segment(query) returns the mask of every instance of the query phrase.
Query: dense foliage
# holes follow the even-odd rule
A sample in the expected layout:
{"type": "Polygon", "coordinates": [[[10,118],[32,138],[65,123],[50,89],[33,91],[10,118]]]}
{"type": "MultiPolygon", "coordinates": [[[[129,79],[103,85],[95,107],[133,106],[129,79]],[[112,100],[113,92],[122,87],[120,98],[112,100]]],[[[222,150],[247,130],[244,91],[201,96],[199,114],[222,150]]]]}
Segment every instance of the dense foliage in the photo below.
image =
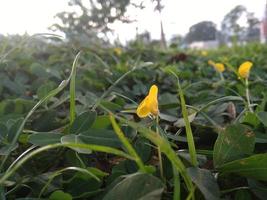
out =
{"type": "Polygon", "coordinates": [[[267,146],[267,79],[266,46],[258,44],[229,48],[222,48],[208,52],[188,50],[184,51],[173,49],[163,51],[142,47],[82,49],[80,53],[66,44],[53,40],[48,41],[43,38],[13,37],[3,39],[0,45],[0,150],[1,160],[0,193],[1,199],[48,199],[52,200],[73,199],[126,199],[130,200],[147,199],[266,199],[267,193],[267,146]],[[158,85],[159,121],[153,117],[139,118],[136,114],[137,106],[147,94],[152,84],[158,85]],[[246,88],[246,81],[236,74],[239,65],[247,60],[253,63],[249,78],[249,92],[246,88]],[[221,75],[207,62],[211,60],[223,63],[226,69],[221,75]],[[247,93],[250,99],[248,104],[247,93]]]}

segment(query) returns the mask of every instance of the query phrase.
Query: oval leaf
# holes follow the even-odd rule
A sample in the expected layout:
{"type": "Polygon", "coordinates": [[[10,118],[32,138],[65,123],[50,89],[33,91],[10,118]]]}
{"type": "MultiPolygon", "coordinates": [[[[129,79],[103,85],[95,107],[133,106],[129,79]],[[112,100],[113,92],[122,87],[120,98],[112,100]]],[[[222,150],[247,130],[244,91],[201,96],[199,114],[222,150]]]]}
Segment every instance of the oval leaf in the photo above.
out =
{"type": "Polygon", "coordinates": [[[247,158],[234,161],[233,161],[222,166],[218,169],[223,173],[234,173],[239,175],[242,176],[255,179],[258,180],[262,180],[267,181],[267,153],[263,153],[265,154],[259,154],[251,156],[247,158]]]}
{"type": "Polygon", "coordinates": [[[78,134],[82,132],[86,131],[91,127],[94,122],[96,118],[96,113],[91,111],[88,111],[83,113],[76,118],[70,128],[70,133],[73,134],[78,134]]]}
{"type": "Polygon", "coordinates": [[[187,169],[188,173],[192,180],[197,186],[202,193],[204,195],[205,199],[212,200],[219,200],[220,198],[220,194],[219,187],[215,179],[210,171],[203,169],[192,167],[187,169]]]}
{"type": "Polygon", "coordinates": [[[233,160],[242,158],[248,155],[252,154],[253,150],[254,150],[255,140],[255,135],[247,126],[240,124],[234,124],[236,125],[231,125],[227,127],[224,131],[220,132],[218,137],[215,143],[214,150],[213,154],[214,164],[217,167],[227,162],[233,161],[233,160]]]}
{"type": "Polygon", "coordinates": [[[135,200],[159,200],[161,199],[161,195],[164,189],[164,186],[160,179],[157,178],[150,174],[138,173],[134,173],[136,174],[129,175],[124,179],[118,183],[112,188],[108,192],[103,199],[104,200],[116,200],[120,199],[135,200]]]}
{"type": "Polygon", "coordinates": [[[263,123],[266,128],[267,126],[267,112],[259,112],[257,115],[258,119],[263,123]]]}
{"type": "Polygon", "coordinates": [[[49,200],[64,200],[62,199],[67,200],[72,200],[72,196],[70,194],[66,193],[62,192],[64,191],[58,190],[54,192],[50,195],[49,200]]]}
{"type": "Polygon", "coordinates": [[[61,141],[61,137],[64,135],[60,134],[51,132],[43,132],[39,133],[36,133],[29,136],[28,142],[35,145],[39,146],[43,146],[51,144],[60,143],[61,141]]]}

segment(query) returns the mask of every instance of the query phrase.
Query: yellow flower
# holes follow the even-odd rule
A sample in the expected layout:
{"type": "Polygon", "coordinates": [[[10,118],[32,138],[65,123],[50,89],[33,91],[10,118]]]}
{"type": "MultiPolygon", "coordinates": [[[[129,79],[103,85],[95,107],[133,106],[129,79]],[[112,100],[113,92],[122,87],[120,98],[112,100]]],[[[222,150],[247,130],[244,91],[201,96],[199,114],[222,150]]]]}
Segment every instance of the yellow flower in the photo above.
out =
{"type": "Polygon", "coordinates": [[[222,72],[226,70],[225,69],[224,64],[220,63],[215,63],[214,67],[218,72],[222,72]]]}
{"type": "Polygon", "coordinates": [[[142,118],[146,117],[151,114],[155,116],[157,116],[159,112],[158,107],[158,101],[157,97],[158,93],[158,87],[156,85],[152,85],[149,91],[149,93],[145,98],[139,105],[136,112],[139,117],[142,118]]]}
{"type": "Polygon", "coordinates": [[[122,53],[122,49],[117,47],[112,50],[116,53],[114,54],[117,54],[119,57],[122,53]]]}
{"type": "Polygon", "coordinates": [[[208,64],[212,65],[215,69],[216,71],[221,72],[221,73],[225,71],[225,69],[224,64],[220,63],[216,63],[211,60],[210,61],[209,59],[208,64]]]}
{"type": "Polygon", "coordinates": [[[238,71],[239,76],[243,78],[248,78],[251,68],[253,64],[252,62],[247,61],[243,63],[242,63],[239,68],[238,71]]]}
{"type": "Polygon", "coordinates": [[[207,56],[208,54],[208,52],[206,51],[201,51],[201,55],[203,56],[207,56]]]}

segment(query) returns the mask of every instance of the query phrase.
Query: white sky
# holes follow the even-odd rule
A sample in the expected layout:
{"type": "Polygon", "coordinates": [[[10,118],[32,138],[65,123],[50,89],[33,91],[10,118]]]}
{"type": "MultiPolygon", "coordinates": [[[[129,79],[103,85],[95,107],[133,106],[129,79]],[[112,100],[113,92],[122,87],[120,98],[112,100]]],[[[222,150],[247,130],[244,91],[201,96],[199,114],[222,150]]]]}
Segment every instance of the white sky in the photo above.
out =
{"type": "MultiPolygon", "coordinates": [[[[256,17],[262,18],[264,11],[266,0],[163,0],[165,7],[162,12],[162,16],[165,27],[164,28],[168,39],[175,34],[186,34],[190,26],[198,22],[205,20],[210,20],[216,23],[218,28],[220,27],[220,23],[225,15],[228,12],[237,5],[244,5],[250,12],[254,12],[256,17]]],[[[47,28],[55,22],[54,17],[56,13],[70,9],[68,6],[68,0],[0,0],[0,33],[5,34],[13,34],[17,33],[22,34],[26,32],[30,34],[48,32],[47,28]]],[[[136,28],[138,25],[138,32],[141,33],[146,30],[151,32],[152,38],[159,38],[160,34],[159,17],[157,13],[153,12],[153,7],[150,6],[142,11],[137,11],[129,10],[129,15],[133,18],[137,19],[136,23],[126,25],[122,25],[119,23],[113,26],[121,41],[133,38],[136,33],[136,28]]]]}

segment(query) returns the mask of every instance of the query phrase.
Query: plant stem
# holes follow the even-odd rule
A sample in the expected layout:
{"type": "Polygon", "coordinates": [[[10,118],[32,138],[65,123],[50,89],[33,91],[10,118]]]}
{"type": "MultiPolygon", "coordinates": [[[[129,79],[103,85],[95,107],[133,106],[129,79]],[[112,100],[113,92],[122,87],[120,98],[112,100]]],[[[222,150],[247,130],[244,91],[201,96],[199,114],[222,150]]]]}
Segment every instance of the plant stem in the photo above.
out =
{"type": "Polygon", "coordinates": [[[225,80],[222,72],[219,72],[221,80],[223,83],[225,80]]]}
{"type": "MultiPolygon", "coordinates": [[[[157,148],[159,163],[160,175],[162,180],[164,180],[163,167],[162,161],[161,150],[159,146],[157,148]]],[[[159,125],[159,117],[157,114],[156,119],[156,132],[159,136],[159,127],[158,129],[159,125]]]]}
{"type": "Polygon", "coordinates": [[[246,78],[245,81],[246,93],[246,97],[247,101],[248,109],[250,112],[254,112],[253,111],[251,107],[250,99],[249,90],[249,85],[248,78],[246,78]]]}
{"type": "Polygon", "coordinates": [[[172,166],[173,172],[174,188],[173,196],[173,200],[178,200],[182,199],[180,197],[180,176],[177,170],[173,164],[172,166]]]}
{"type": "Polygon", "coordinates": [[[76,77],[76,70],[77,66],[78,58],[80,55],[80,51],[79,53],[75,60],[74,59],[72,70],[73,68],[72,74],[70,80],[70,124],[72,124],[75,118],[76,113],[75,110],[76,112],[75,105],[75,100],[76,96],[75,93],[76,77]]]}
{"type": "Polygon", "coordinates": [[[232,192],[238,190],[248,190],[252,188],[245,186],[241,187],[238,187],[224,190],[221,191],[221,194],[224,194],[232,192]]]}
{"type": "Polygon", "coordinates": [[[114,115],[113,117],[110,113],[110,120],[112,124],[114,130],[120,140],[124,146],[127,150],[130,155],[135,158],[135,161],[139,168],[141,172],[146,172],[146,170],[145,166],[143,162],[132,146],[128,140],[125,136],[121,129],[115,120],[114,115]]]}
{"type": "Polygon", "coordinates": [[[188,112],[187,112],[185,100],[182,88],[181,87],[179,80],[180,79],[176,76],[177,77],[177,81],[179,92],[181,106],[182,112],[183,117],[185,122],[186,134],[188,143],[189,153],[191,158],[191,162],[193,166],[197,166],[197,161],[195,145],[194,140],[190,123],[188,116],[188,112]]]}

